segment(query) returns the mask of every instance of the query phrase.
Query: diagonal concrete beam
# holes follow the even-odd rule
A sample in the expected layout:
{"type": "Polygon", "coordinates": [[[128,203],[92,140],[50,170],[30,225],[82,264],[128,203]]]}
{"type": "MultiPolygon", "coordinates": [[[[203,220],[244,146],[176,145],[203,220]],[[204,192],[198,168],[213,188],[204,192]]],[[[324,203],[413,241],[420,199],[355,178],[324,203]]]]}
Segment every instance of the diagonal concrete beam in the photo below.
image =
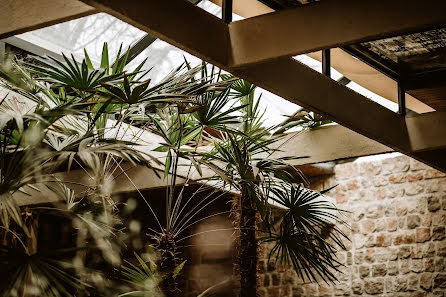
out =
{"type": "Polygon", "coordinates": [[[73,19],[92,14],[96,12],[94,8],[78,0],[0,0],[0,39],[6,38],[18,34],[48,26],[73,19]]]}
{"type": "Polygon", "coordinates": [[[445,4],[443,0],[410,1],[404,0],[389,0],[384,2],[372,0],[325,0],[313,3],[233,22],[229,26],[232,49],[233,66],[239,66],[284,57],[289,57],[324,49],[339,47],[365,41],[372,40],[409,33],[418,32],[446,25],[445,4]]]}
{"type": "Polygon", "coordinates": [[[87,4],[93,6],[101,11],[108,13],[148,33],[207,61],[217,66],[224,68],[224,65],[228,65],[230,48],[229,35],[229,30],[226,23],[198,7],[189,1],[185,0],[178,0],[160,1],[154,0],[144,1],[132,0],[123,2],[122,0],[82,0],[87,4]]]}

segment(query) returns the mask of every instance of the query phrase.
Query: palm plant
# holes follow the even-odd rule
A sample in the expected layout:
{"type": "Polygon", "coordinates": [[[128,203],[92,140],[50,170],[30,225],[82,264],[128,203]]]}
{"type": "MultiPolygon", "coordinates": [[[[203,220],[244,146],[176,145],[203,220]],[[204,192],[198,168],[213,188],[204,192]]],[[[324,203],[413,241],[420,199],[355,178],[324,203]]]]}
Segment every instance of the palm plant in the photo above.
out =
{"type": "MultiPolygon", "coordinates": [[[[275,246],[270,254],[281,264],[292,264],[300,276],[307,276],[309,280],[317,280],[313,271],[327,281],[335,281],[333,272],[339,264],[335,259],[335,248],[322,233],[335,223],[345,223],[332,213],[336,208],[327,202],[317,203],[313,201],[324,193],[313,192],[293,185],[306,182],[300,171],[286,162],[294,158],[271,159],[271,155],[276,150],[269,147],[281,138],[271,134],[275,127],[263,128],[258,102],[254,98],[254,86],[245,81],[238,81],[233,90],[245,105],[245,121],[238,129],[239,133],[227,133],[227,138],[223,141],[216,142],[214,150],[204,159],[204,163],[213,168],[217,167],[224,172],[224,181],[239,192],[240,196],[233,202],[236,213],[236,224],[239,234],[239,256],[238,265],[240,285],[240,297],[256,297],[257,233],[262,233],[259,240],[263,242],[274,242],[275,246]],[[287,209],[280,215],[274,216],[271,206],[272,200],[287,209]],[[258,229],[261,220],[263,228],[258,229]],[[277,232],[276,225],[280,222],[277,232]]],[[[334,227],[327,236],[342,248],[343,246],[341,238],[346,236],[339,228],[334,227]]]]}
{"type": "MultiPolygon", "coordinates": [[[[109,63],[107,47],[105,43],[100,67],[95,69],[87,53],[81,63],[63,56],[64,62],[49,58],[37,58],[35,63],[23,65],[17,61],[12,63],[13,68],[2,73],[2,86],[20,95],[31,103],[31,109],[21,113],[13,113],[14,109],[8,97],[1,102],[2,112],[2,149],[0,153],[2,181],[0,207],[2,228],[9,231],[9,217],[14,220],[27,232],[26,226],[22,221],[19,208],[14,204],[13,194],[18,191],[26,192],[26,186],[36,189],[34,185],[45,181],[52,191],[61,197],[63,203],[52,209],[72,217],[83,242],[90,236],[102,250],[106,260],[119,264],[119,245],[112,243],[116,240],[117,208],[107,185],[116,169],[126,174],[120,165],[121,160],[148,165],[161,163],[136,147],[142,143],[136,135],[126,140],[119,140],[125,136],[126,125],[151,120],[153,111],[170,105],[192,107],[197,105],[194,101],[195,97],[220,88],[220,83],[211,82],[204,77],[200,81],[194,78],[201,68],[180,67],[159,83],[151,86],[149,81],[140,81],[145,72],[140,72],[142,64],[128,75],[124,69],[128,52],[124,54],[124,59],[119,59],[120,52],[113,63],[109,63]],[[51,174],[62,167],[68,171],[74,163],[84,169],[94,180],[93,184],[85,185],[85,192],[75,194],[64,185],[65,181],[51,178],[51,174]]],[[[69,292],[54,285],[54,295],[69,296],[69,292]]],[[[14,289],[23,285],[28,278],[17,279],[14,289]]],[[[30,275],[37,279],[40,271],[33,269],[30,275]]],[[[28,251],[29,257],[36,253],[28,251]]]]}
{"type": "MultiPolygon", "coordinates": [[[[8,230],[10,217],[27,232],[18,208],[14,203],[13,194],[44,181],[51,190],[62,199],[53,209],[72,219],[78,231],[78,241],[82,247],[89,238],[99,248],[104,259],[114,265],[119,265],[122,245],[119,241],[120,209],[113,198],[110,185],[115,177],[127,174],[121,165],[123,161],[151,167],[156,173],[160,169],[169,183],[166,189],[166,221],[161,223],[149,202],[137,189],[158,224],[159,230],[150,229],[150,239],[160,254],[156,275],[160,276],[159,286],[167,296],[177,296],[179,292],[177,277],[184,263],[180,258],[178,243],[193,235],[184,235],[193,225],[212,216],[202,217],[197,216],[221,196],[229,186],[240,194],[234,201],[235,224],[239,234],[239,266],[241,297],[256,296],[257,241],[276,243],[270,255],[281,265],[292,264],[301,276],[313,280],[318,276],[333,282],[338,263],[334,260],[335,244],[343,247],[341,237],[345,236],[334,224],[343,223],[334,212],[336,208],[326,202],[318,202],[322,193],[312,192],[295,184],[307,182],[300,171],[288,163],[292,158],[271,159],[271,154],[278,149],[270,149],[282,136],[273,134],[277,127],[265,128],[254,85],[225,74],[206,63],[192,68],[187,61],[157,84],[143,78],[148,71],[141,71],[144,62],[131,71],[126,72],[126,58],[128,54],[120,49],[114,61],[110,62],[108,50],[105,43],[100,66],[95,67],[86,52],[82,62],[63,56],[63,62],[50,58],[36,58],[35,63],[14,63],[14,71],[1,72],[2,86],[15,92],[32,102],[32,108],[19,114],[6,98],[0,103],[2,148],[0,152],[0,209],[2,228],[8,230]],[[85,191],[75,192],[67,187],[68,183],[51,176],[59,169],[68,170],[73,166],[82,167],[94,182],[83,186],[85,191]],[[146,142],[138,135],[150,132],[158,136],[163,140],[154,151],[163,154],[161,160],[139,149],[146,142]],[[206,167],[216,173],[190,195],[186,195],[185,187],[193,178],[194,170],[201,176],[206,167]],[[193,201],[207,184],[213,185],[210,194],[198,201],[193,201]],[[286,209],[278,215],[272,211],[271,201],[286,209]],[[178,190],[178,181],[182,177],[186,183],[178,190]],[[129,136],[127,131],[137,128],[139,132],[129,136]]],[[[42,294],[51,291],[52,296],[72,296],[72,291],[59,289],[64,282],[80,296],[87,285],[88,277],[72,278],[63,273],[75,271],[77,275],[83,275],[85,252],[77,252],[76,267],[53,263],[47,264],[48,272],[34,268],[35,264],[26,263],[29,276],[18,278],[13,290],[18,293],[31,278],[40,283],[42,294]],[[52,281],[50,271],[64,272],[52,281]]],[[[138,265],[122,266],[123,275],[140,289],[135,294],[147,294],[143,284],[154,276],[154,267],[148,266],[137,256],[138,265]]],[[[310,116],[298,122],[309,127],[324,120],[310,116]]],[[[32,261],[46,259],[31,251],[25,251],[32,261]]]]}

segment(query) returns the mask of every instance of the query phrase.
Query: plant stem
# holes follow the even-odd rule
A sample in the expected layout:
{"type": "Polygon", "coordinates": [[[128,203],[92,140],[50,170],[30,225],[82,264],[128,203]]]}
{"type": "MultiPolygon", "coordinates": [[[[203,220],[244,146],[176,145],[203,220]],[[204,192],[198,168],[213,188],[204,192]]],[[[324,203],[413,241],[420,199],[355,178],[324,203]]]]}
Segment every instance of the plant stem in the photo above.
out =
{"type": "Polygon", "coordinates": [[[160,237],[157,249],[160,253],[160,257],[159,270],[162,276],[162,280],[160,284],[161,289],[166,297],[175,297],[179,295],[180,291],[178,287],[178,283],[174,276],[174,271],[178,264],[177,252],[176,247],[175,241],[171,234],[165,231],[160,237]]]}
{"type": "Polygon", "coordinates": [[[256,211],[254,207],[253,202],[245,186],[242,189],[242,194],[240,204],[240,252],[239,256],[240,290],[240,297],[256,297],[257,260],[258,254],[257,256],[256,227],[256,211]]]}

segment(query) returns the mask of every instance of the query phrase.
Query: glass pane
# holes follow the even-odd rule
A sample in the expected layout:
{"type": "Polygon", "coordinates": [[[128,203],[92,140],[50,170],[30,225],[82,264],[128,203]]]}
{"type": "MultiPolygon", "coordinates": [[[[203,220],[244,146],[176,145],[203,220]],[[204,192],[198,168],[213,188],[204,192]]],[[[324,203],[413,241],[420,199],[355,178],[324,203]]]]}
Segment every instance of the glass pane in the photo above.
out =
{"type": "Polygon", "coordinates": [[[18,35],[18,37],[57,53],[73,54],[79,56],[83,56],[83,49],[86,49],[92,61],[99,62],[104,42],[108,42],[109,54],[116,54],[121,44],[123,45],[123,49],[127,49],[130,45],[145,35],[145,32],[138,29],[114,17],[104,13],[99,13],[33,31],[18,35]]]}

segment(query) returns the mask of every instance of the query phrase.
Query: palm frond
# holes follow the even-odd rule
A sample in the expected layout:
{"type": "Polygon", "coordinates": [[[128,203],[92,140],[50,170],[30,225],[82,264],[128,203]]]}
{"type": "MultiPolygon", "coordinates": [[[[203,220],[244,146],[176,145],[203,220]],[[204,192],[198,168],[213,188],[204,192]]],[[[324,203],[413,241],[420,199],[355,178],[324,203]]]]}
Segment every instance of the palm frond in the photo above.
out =
{"type": "Polygon", "coordinates": [[[18,248],[0,248],[0,262],[2,266],[0,285],[1,296],[7,297],[19,297],[26,293],[40,296],[57,297],[70,297],[75,296],[75,291],[90,286],[74,276],[72,272],[73,268],[71,263],[61,260],[54,259],[55,256],[61,256],[73,250],[54,250],[49,252],[30,255],[18,248]]]}
{"type": "Polygon", "coordinates": [[[347,224],[340,217],[341,211],[328,201],[318,192],[306,189],[301,185],[284,185],[280,187],[274,187],[269,190],[268,198],[283,208],[268,221],[270,233],[259,239],[264,242],[273,242],[274,245],[269,254],[269,262],[273,257],[280,266],[288,266],[292,265],[300,277],[305,280],[314,281],[324,280],[326,282],[333,282],[337,279],[335,274],[342,265],[337,259],[335,255],[337,248],[345,249],[344,240],[348,240],[347,236],[338,226],[347,224]],[[327,229],[332,230],[327,233],[327,229]]]}

